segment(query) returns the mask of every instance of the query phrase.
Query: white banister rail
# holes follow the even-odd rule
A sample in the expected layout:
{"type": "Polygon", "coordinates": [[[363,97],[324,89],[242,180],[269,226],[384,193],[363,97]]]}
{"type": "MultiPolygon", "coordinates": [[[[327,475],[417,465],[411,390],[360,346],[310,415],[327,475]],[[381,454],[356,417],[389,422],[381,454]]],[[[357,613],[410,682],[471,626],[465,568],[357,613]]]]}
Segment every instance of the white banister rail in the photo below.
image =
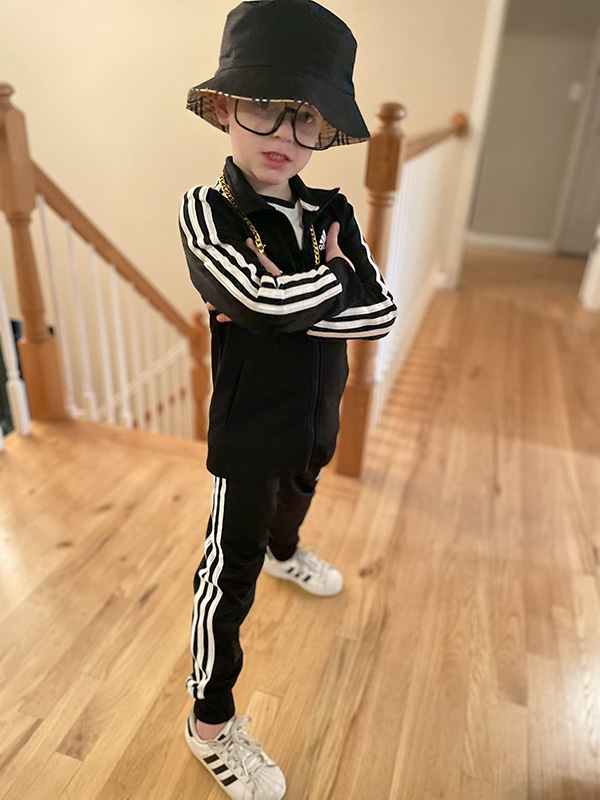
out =
{"type": "Polygon", "coordinates": [[[51,298],[52,317],[62,361],[65,402],[70,415],[152,432],[191,438],[195,435],[190,363],[190,341],[181,322],[176,325],[139,292],[135,283],[124,278],[113,264],[100,255],[94,245],[82,238],[69,221],[54,212],[40,193],[37,198],[40,226],[39,233],[43,246],[47,278],[45,282],[51,298]],[[59,232],[63,228],[65,245],[61,249],[59,232]]]}
{"type": "Polygon", "coordinates": [[[151,432],[158,432],[158,397],[156,383],[156,375],[155,370],[151,367],[154,363],[154,351],[152,337],[152,330],[151,309],[149,303],[143,304],[143,314],[144,336],[147,382],[149,401],[149,428],[151,432]]]}
{"type": "Polygon", "coordinates": [[[399,307],[397,320],[389,335],[380,342],[376,358],[373,406],[370,422],[371,429],[377,424],[400,367],[404,361],[424,313],[439,283],[440,271],[443,261],[448,230],[446,198],[450,195],[451,172],[448,168],[454,142],[447,141],[421,151],[403,166],[400,186],[393,208],[386,271],[386,281],[399,307]]]}
{"type": "MultiPolygon", "coordinates": [[[[2,282],[0,280],[0,346],[6,371],[7,379],[6,387],[10,410],[15,430],[21,435],[29,435],[31,430],[29,407],[24,383],[20,376],[19,372],[17,355],[2,282]]],[[[0,451],[3,451],[3,432],[0,426],[0,451]]]]}
{"type": "Polygon", "coordinates": [[[82,378],[82,395],[85,413],[93,422],[98,420],[96,396],[92,383],[90,351],[82,297],[74,249],[72,225],[67,221],[65,225],[67,237],[68,257],[74,304],[74,310],[76,322],[76,328],[82,378]]]}
{"type": "Polygon", "coordinates": [[[53,218],[42,223],[43,249],[48,267],[50,292],[54,300],[55,325],[63,362],[65,406],[72,417],[91,417],[157,433],[176,433],[184,438],[204,438],[206,430],[205,404],[209,389],[209,372],[206,364],[209,334],[206,320],[197,314],[189,323],[152,286],[37,165],[32,163],[41,217],[53,218]],[[60,224],[68,226],[68,252],[52,254],[53,230],[60,224]],[[66,282],[64,262],[69,265],[71,280],[66,282]],[[82,259],[81,248],[88,248],[90,259],[82,259]],[[90,260],[89,274],[83,270],[83,262],[90,260]]]}
{"type": "Polygon", "coordinates": [[[140,354],[140,339],[139,318],[137,306],[137,298],[135,288],[130,282],[127,286],[127,298],[129,329],[129,334],[131,342],[131,360],[133,375],[133,409],[138,428],[145,429],[145,420],[143,396],[144,388],[142,364],[140,354]]]}
{"type": "Polygon", "coordinates": [[[123,425],[128,428],[133,428],[133,416],[131,410],[128,386],[128,376],[125,349],[124,333],[119,296],[119,289],[116,270],[113,265],[110,265],[110,280],[113,320],[115,331],[117,358],[117,365],[118,377],[120,388],[120,420],[123,425]]]}
{"type": "Polygon", "coordinates": [[[96,251],[92,244],[90,248],[90,269],[92,276],[99,336],[101,368],[105,402],[105,416],[107,421],[112,424],[116,423],[115,403],[113,381],[110,357],[107,323],[105,314],[103,296],[98,271],[98,259],[96,251]]]}
{"type": "Polygon", "coordinates": [[[158,351],[163,354],[158,363],[158,383],[159,405],[159,412],[162,425],[171,436],[173,431],[169,400],[168,372],[168,361],[165,355],[168,351],[164,326],[159,325],[157,329],[157,343],[158,351]]]}

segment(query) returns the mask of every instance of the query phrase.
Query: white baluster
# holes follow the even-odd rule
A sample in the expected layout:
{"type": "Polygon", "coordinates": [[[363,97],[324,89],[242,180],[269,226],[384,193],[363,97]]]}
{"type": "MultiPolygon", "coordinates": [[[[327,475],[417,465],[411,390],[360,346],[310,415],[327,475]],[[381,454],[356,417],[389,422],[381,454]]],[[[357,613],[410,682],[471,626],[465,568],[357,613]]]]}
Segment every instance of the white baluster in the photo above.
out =
{"type": "Polygon", "coordinates": [[[114,388],[107,324],[102,291],[99,278],[97,262],[97,254],[94,247],[90,245],[90,266],[92,277],[99,333],[99,339],[106,414],[107,421],[112,424],[116,423],[114,388]]]}
{"type": "Polygon", "coordinates": [[[12,329],[9,319],[3,286],[0,281],[0,340],[7,377],[7,395],[15,429],[22,435],[30,435],[30,414],[25,386],[19,374],[17,356],[12,329]]]}
{"type": "Polygon", "coordinates": [[[170,326],[165,324],[165,330],[167,353],[168,355],[165,374],[166,382],[168,421],[170,435],[177,436],[177,425],[175,405],[176,403],[176,383],[174,379],[174,370],[176,361],[177,341],[179,334],[170,326]]]}
{"type": "Polygon", "coordinates": [[[67,220],[66,225],[70,272],[75,306],[75,316],[77,324],[82,381],[82,395],[86,414],[92,421],[97,421],[98,417],[96,397],[91,378],[90,356],[85,316],[83,310],[80,285],[74,251],[72,227],[71,223],[67,220]]]}
{"type": "Polygon", "coordinates": [[[157,318],[157,343],[159,354],[157,365],[158,369],[159,402],[162,409],[161,422],[161,432],[172,436],[172,428],[170,411],[169,394],[168,369],[169,361],[169,351],[166,343],[165,330],[165,324],[162,318],[157,318]]]}
{"type": "Polygon", "coordinates": [[[171,391],[173,396],[173,404],[172,408],[173,416],[173,425],[174,435],[181,438],[183,437],[183,430],[181,408],[181,403],[179,375],[179,360],[180,342],[178,341],[175,347],[173,363],[171,367],[170,376],[171,391]]]}
{"type": "Polygon", "coordinates": [[[46,215],[45,210],[45,201],[43,195],[38,195],[38,204],[50,286],[54,311],[56,336],[60,350],[62,362],[64,383],[64,395],[65,405],[70,415],[74,417],[79,416],[79,410],[75,403],[71,361],[63,311],[59,296],[46,215]]]}
{"type": "Polygon", "coordinates": [[[117,355],[117,362],[120,390],[120,406],[121,410],[120,415],[122,424],[128,428],[133,428],[133,418],[130,407],[125,346],[123,327],[120,305],[117,272],[113,264],[109,266],[110,272],[110,276],[113,316],[116,341],[117,355]]]}
{"type": "MultiPolygon", "coordinates": [[[[188,346],[186,362],[184,362],[185,370],[184,374],[186,391],[186,416],[188,433],[186,438],[194,439],[196,435],[196,423],[195,418],[196,410],[192,384],[191,357],[188,346]]],[[[208,419],[210,403],[210,393],[204,400],[204,411],[206,419],[208,419]]],[[[205,362],[208,362],[208,357],[205,357],[205,362]]]]}
{"type": "Polygon", "coordinates": [[[134,390],[133,397],[133,402],[138,429],[143,430],[146,428],[145,417],[145,413],[143,405],[143,395],[144,391],[142,370],[140,352],[140,330],[138,321],[136,288],[132,282],[127,285],[128,291],[129,329],[130,334],[134,390]]]}
{"type": "Polygon", "coordinates": [[[172,357],[170,371],[170,390],[173,400],[171,407],[172,425],[174,436],[182,437],[181,422],[179,409],[180,401],[179,392],[178,365],[180,346],[182,339],[178,331],[174,330],[174,343],[172,349],[172,357]]]}
{"type": "Polygon", "coordinates": [[[177,394],[179,415],[178,415],[182,438],[190,438],[189,431],[190,421],[187,412],[187,402],[189,390],[188,387],[189,377],[187,373],[189,373],[189,345],[186,340],[184,343],[185,348],[184,353],[180,351],[176,370],[177,394]]]}
{"type": "Polygon", "coordinates": [[[181,408],[179,414],[181,418],[182,437],[187,438],[191,438],[193,434],[191,428],[191,419],[189,414],[186,409],[187,396],[191,393],[191,377],[190,364],[189,341],[183,338],[178,349],[177,373],[178,396],[181,408]]]}
{"type": "Polygon", "coordinates": [[[397,370],[396,363],[397,348],[403,329],[402,323],[406,316],[402,303],[404,288],[403,279],[406,273],[408,261],[408,251],[414,234],[410,227],[409,219],[414,201],[413,188],[413,161],[403,167],[399,191],[393,209],[390,235],[389,252],[387,262],[386,281],[399,309],[399,319],[389,334],[380,344],[376,366],[377,395],[374,412],[371,421],[372,427],[376,424],[382,412],[394,382],[397,370]]]}
{"type": "Polygon", "coordinates": [[[175,405],[176,403],[176,383],[174,379],[174,369],[176,361],[177,345],[177,341],[179,337],[179,333],[170,326],[164,323],[167,352],[167,359],[165,367],[166,390],[167,402],[168,426],[169,433],[173,436],[177,435],[177,425],[175,405]]]}
{"type": "Polygon", "coordinates": [[[148,394],[150,407],[149,420],[149,427],[151,432],[158,433],[159,429],[157,424],[158,410],[157,392],[155,379],[154,364],[153,330],[152,321],[152,308],[147,300],[144,304],[144,334],[145,348],[146,368],[148,376],[148,394]]]}

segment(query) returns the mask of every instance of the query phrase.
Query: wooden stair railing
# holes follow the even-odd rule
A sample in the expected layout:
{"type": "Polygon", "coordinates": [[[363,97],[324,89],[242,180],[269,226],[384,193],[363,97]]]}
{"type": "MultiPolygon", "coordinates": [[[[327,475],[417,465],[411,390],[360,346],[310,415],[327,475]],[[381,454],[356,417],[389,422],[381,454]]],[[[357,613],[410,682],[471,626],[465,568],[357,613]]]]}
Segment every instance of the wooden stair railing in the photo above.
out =
{"type": "Polygon", "coordinates": [[[20,357],[33,419],[61,419],[67,416],[64,404],[60,366],[55,341],[48,332],[38,273],[30,235],[31,212],[36,206],[36,193],[43,195],[46,203],[62,219],[69,222],[76,233],[87,243],[128,282],[189,342],[194,412],[194,430],[196,438],[206,438],[205,402],[209,391],[209,371],[204,362],[208,349],[208,332],[199,312],[188,322],[155,288],[29,156],[24,115],[11,104],[10,98],[14,90],[7,84],[0,84],[0,207],[4,212],[11,230],[20,305],[24,320],[24,335],[18,343],[20,357]]]}
{"type": "Polygon", "coordinates": [[[11,87],[1,83],[0,88],[0,208],[4,211],[11,232],[20,308],[23,316],[23,334],[18,343],[21,368],[28,391],[30,410],[33,418],[45,420],[61,419],[67,416],[63,402],[62,383],[56,343],[49,333],[45,318],[45,311],[30,233],[31,213],[36,208],[36,190],[32,164],[29,155],[24,115],[10,104],[11,87]]]}
{"type": "MultiPolygon", "coordinates": [[[[378,116],[382,124],[370,139],[365,181],[369,211],[365,237],[375,261],[385,276],[391,214],[398,193],[402,168],[407,162],[431,147],[453,136],[464,137],[468,131],[468,117],[462,112],[454,113],[448,125],[424,134],[405,138],[400,123],[407,113],[402,105],[394,103],[382,104],[378,116]]],[[[368,430],[375,378],[375,363],[378,341],[355,340],[349,343],[350,372],[343,400],[335,469],[341,474],[358,477],[361,473],[368,430]]]]}

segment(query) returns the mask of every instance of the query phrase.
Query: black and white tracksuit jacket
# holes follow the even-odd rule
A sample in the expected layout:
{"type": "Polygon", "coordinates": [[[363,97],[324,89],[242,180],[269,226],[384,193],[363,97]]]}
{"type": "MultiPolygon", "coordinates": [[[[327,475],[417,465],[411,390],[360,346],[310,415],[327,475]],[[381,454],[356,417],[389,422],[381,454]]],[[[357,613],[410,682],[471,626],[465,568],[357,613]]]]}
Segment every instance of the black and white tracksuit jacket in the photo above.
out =
{"type": "Polygon", "coordinates": [[[310,465],[324,466],[333,455],[339,423],[339,406],[348,371],[345,342],[349,339],[379,339],[388,333],[396,316],[395,304],[370,254],[349,202],[337,189],[331,191],[308,188],[297,175],[289,183],[303,207],[304,245],[300,250],[291,222],[254,191],[230,157],[225,164],[225,175],[240,210],[252,221],[266,247],[266,253],[283,273],[277,278],[268,273],[245,242],[251,234],[243,219],[217,187],[196,186],[185,194],[180,211],[180,230],[191,278],[203,299],[231,318],[232,323],[217,323],[211,314],[213,391],[208,434],[208,470],[219,477],[232,478],[282,476],[303,472],[310,465]],[[310,228],[313,224],[323,260],[326,234],[333,221],[340,222],[339,246],[356,267],[354,273],[344,259],[336,258],[315,268],[310,228]]]}

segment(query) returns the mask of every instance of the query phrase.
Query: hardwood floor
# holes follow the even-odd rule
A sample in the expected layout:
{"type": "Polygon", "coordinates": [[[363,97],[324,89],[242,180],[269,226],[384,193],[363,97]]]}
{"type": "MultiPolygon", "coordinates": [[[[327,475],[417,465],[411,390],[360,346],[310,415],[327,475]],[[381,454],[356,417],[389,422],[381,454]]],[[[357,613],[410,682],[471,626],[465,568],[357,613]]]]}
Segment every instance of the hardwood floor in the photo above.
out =
{"type": "MultiPolygon", "coordinates": [[[[325,471],[303,538],[320,542],[320,553],[342,568],[347,583],[341,596],[321,600],[261,575],[255,605],[244,628],[245,667],[237,688],[238,711],[254,715],[253,730],[287,774],[289,800],[596,800],[600,799],[600,316],[582,310],[576,301],[582,261],[469,250],[461,289],[436,295],[369,448],[365,477],[359,482],[325,471]]],[[[225,796],[188,752],[183,739],[192,576],[200,555],[211,490],[202,446],[76,423],[35,426],[31,439],[9,438],[0,460],[0,799],[15,800],[215,800],[225,796]]]]}

